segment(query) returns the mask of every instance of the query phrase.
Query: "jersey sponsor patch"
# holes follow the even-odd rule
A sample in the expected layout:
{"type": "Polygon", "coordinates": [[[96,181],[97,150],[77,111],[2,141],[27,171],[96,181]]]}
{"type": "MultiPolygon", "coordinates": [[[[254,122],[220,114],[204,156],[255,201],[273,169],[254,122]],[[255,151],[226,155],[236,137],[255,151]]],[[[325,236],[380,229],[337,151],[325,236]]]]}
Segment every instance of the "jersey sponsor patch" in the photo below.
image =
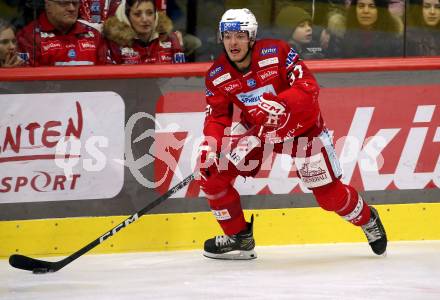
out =
{"type": "Polygon", "coordinates": [[[172,47],[172,43],[170,42],[160,42],[160,46],[163,48],[170,49],[172,47]]]}
{"type": "Polygon", "coordinates": [[[76,37],[81,38],[88,39],[93,38],[95,37],[95,33],[94,35],[93,31],[89,31],[86,33],[77,34],[79,35],[76,37]]]}
{"type": "Polygon", "coordinates": [[[278,68],[275,66],[262,70],[258,71],[257,74],[260,79],[263,83],[269,80],[278,76],[278,68]]]}
{"type": "Polygon", "coordinates": [[[225,84],[220,87],[221,88],[228,93],[232,93],[242,88],[240,81],[237,79],[230,82],[229,82],[225,84]]]}
{"type": "Polygon", "coordinates": [[[99,1],[93,1],[90,7],[90,10],[91,12],[97,14],[95,13],[100,13],[101,11],[101,6],[99,1]]]}
{"type": "Polygon", "coordinates": [[[276,93],[274,87],[270,84],[248,92],[242,93],[236,95],[237,99],[241,102],[246,106],[252,106],[257,105],[260,100],[260,96],[261,96],[265,93],[270,93],[274,95],[276,95],[276,93]]]}
{"type": "Polygon", "coordinates": [[[305,158],[298,157],[294,159],[300,176],[302,181],[307,188],[313,188],[323,186],[332,182],[332,179],[323,154],[318,152],[318,154],[305,158]]]}
{"type": "Polygon", "coordinates": [[[159,51],[159,61],[162,62],[171,63],[173,60],[173,56],[169,52],[164,50],[165,51],[159,51]]]}
{"type": "Polygon", "coordinates": [[[75,49],[70,49],[68,52],[68,57],[71,59],[75,59],[77,55],[75,49]]]}
{"type": "Polygon", "coordinates": [[[55,62],[54,65],[57,66],[81,66],[94,65],[94,62],[92,61],[71,61],[67,62],[55,62]]]}
{"type": "Polygon", "coordinates": [[[212,210],[212,212],[216,219],[221,221],[223,220],[227,220],[231,219],[231,217],[229,211],[226,209],[222,209],[224,210],[212,210]]]}
{"type": "Polygon", "coordinates": [[[96,48],[96,47],[95,43],[94,43],[90,41],[79,41],[79,45],[81,50],[95,50],[96,48]]]}
{"type": "Polygon", "coordinates": [[[247,80],[247,86],[251,88],[254,88],[256,85],[256,80],[252,78],[251,78],[247,80]]]}
{"type": "Polygon", "coordinates": [[[227,80],[231,79],[231,74],[229,73],[225,73],[227,74],[222,75],[217,78],[212,82],[214,86],[216,86],[227,80]]]}
{"type": "Polygon", "coordinates": [[[174,62],[177,63],[185,63],[185,57],[184,53],[180,52],[174,54],[174,62]]]}
{"type": "Polygon", "coordinates": [[[124,56],[130,57],[139,56],[139,52],[135,51],[133,48],[129,47],[125,47],[121,48],[121,55],[124,56]]]}
{"type": "Polygon", "coordinates": [[[23,61],[28,62],[29,60],[29,53],[27,52],[19,52],[17,53],[18,55],[23,61]]]}
{"type": "Polygon", "coordinates": [[[50,32],[40,32],[40,36],[42,39],[46,38],[50,38],[55,37],[55,34],[50,32]]]}
{"type": "Polygon", "coordinates": [[[252,73],[253,75],[253,71],[252,70],[243,75],[243,77],[247,77],[251,75],[252,73]]]}
{"type": "Polygon", "coordinates": [[[275,47],[272,47],[262,48],[260,52],[260,56],[274,55],[278,53],[278,48],[274,46],[275,47]]]}
{"type": "Polygon", "coordinates": [[[241,29],[240,22],[238,21],[235,21],[231,22],[221,22],[221,32],[230,31],[240,31],[241,29]]]}
{"type": "Polygon", "coordinates": [[[43,42],[42,40],[41,45],[42,51],[45,52],[55,50],[61,50],[62,48],[61,42],[57,41],[43,42]]]}
{"type": "Polygon", "coordinates": [[[223,71],[223,66],[219,66],[209,72],[209,78],[212,78],[218,74],[222,71],[223,71]]]}
{"type": "MultiPolygon", "coordinates": [[[[260,146],[260,139],[255,136],[251,135],[250,136],[246,136],[242,138],[238,141],[237,146],[230,151],[230,152],[226,154],[226,158],[232,162],[235,166],[238,166],[242,161],[243,163],[245,159],[248,154],[255,148],[260,146]]],[[[245,170],[240,170],[243,171],[247,171],[245,170]]]]}
{"type": "Polygon", "coordinates": [[[273,58],[269,58],[259,61],[258,64],[260,68],[261,66],[261,68],[265,67],[269,65],[278,64],[279,62],[279,61],[278,57],[271,57],[273,58]]]}
{"type": "Polygon", "coordinates": [[[99,15],[92,15],[91,18],[91,23],[100,23],[101,21],[101,16],[99,15]]]}

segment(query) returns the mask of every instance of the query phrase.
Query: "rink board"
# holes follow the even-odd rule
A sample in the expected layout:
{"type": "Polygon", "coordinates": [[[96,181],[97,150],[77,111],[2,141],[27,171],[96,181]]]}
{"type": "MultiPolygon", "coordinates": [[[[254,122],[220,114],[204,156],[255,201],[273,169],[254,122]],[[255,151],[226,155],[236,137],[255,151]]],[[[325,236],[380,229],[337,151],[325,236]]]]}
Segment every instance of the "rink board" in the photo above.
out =
{"type": "MultiPolygon", "coordinates": [[[[196,141],[201,132],[205,107],[204,77],[210,63],[173,66],[114,66],[75,68],[48,68],[0,70],[0,235],[0,257],[4,258],[14,253],[42,256],[71,254],[115,226],[127,216],[136,212],[168,190],[191,172],[189,160],[192,154],[187,142],[183,148],[163,147],[162,142],[196,141]],[[63,136],[82,127],[80,161],[72,168],[74,180],[67,180],[67,175],[57,162],[54,142],[58,133],[63,136]],[[135,170],[120,165],[125,158],[131,153],[135,159],[144,157],[147,165],[135,170]],[[22,130],[21,146],[13,143],[18,127],[25,128],[37,122],[44,130],[22,130]],[[129,122],[136,113],[153,116],[155,120],[144,118],[127,131],[129,122]],[[181,175],[174,169],[165,176],[162,162],[177,162],[181,175]],[[153,132],[158,147],[154,148],[151,139],[134,140],[146,132],[153,132]],[[159,188],[145,185],[143,179],[155,180],[165,178],[159,188]],[[102,154],[107,164],[99,167],[97,154],[102,154]],[[163,149],[163,157],[150,149],[163,149]]],[[[440,65],[440,58],[418,59],[391,59],[324,61],[306,61],[316,75],[321,87],[320,104],[325,119],[335,138],[335,143],[344,171],[343,182],[353,185],[368,203],[378,207],[391,240],[440,240],[440,65]],[[347,136],[358,137],[358,143],[351,144],[347,136]],[[379,166],[380,159],[381,154],[384,164],[379,166]],[[369,168],[361,167],[363,161],[369,168]]],[[[346,242],[365,242],[362,232],[336,216],[320,209],[310,192],[302,186],[294,171],[282,167],[293,165],[277,156],[268,170],[262,170],[256,177],[235,183],[248,219],[251,213],[255,214],[255,234],[258,245],[273,245],[346,242]]],[[[95,253],[192,249],[200,249],[206,239],[221,231],[210,212],[207,202],[197,185],[192,183],[138,221],[95,249],[95,253]]]]}
{"type": "MultiPolygon", "coordinates": [[[[0,222],[0,257],[5,258],[14,253],[39,256],[71,254],[113,227],[126,218],[122,216],[98,217],[11,221],[0,222]]],[[[91,253],[104,253],[201,249],[205,240],[216,234],[220,234],[220,230],[212,214],[207,212],[166,214],[146,215],[94,249],[91,253]]],[[[296,208],[287,209],[249,210],[245,211],[247,220],[251,214],[255,215],[254,231],[257,245],[278,245],[353,242],[364,242],[365,238],[361,230],[344,221],[335,214],[327,212],[319,208],[296,208]]],[[[387,231],[388,236],[391,241],[430,240],[440,240],[440,203],[419,203],[413,204],[378,205],[377,207],[387,231]]]]}

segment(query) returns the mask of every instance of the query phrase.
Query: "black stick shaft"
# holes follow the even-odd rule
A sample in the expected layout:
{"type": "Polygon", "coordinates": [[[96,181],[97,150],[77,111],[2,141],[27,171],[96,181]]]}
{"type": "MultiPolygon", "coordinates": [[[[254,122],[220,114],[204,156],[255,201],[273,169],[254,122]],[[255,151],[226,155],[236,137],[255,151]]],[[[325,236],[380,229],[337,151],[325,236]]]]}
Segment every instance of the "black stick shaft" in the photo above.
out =
{"type": "Polygon", "coordinates": [[[137,220],[146,213],[154,208],[191,182],[195,178],[193,173],[186,178],[164,194],[152,202],[136,213],[132,215],[101,236],[71,255],[64,259],[69,263],[86,253],[112,236],[130,224],[137,220]]]}
{"type": "Polygon", "coordinates": [[[58,262],[49,262],[35,259],[21,255],[12,255],[9,261],[12,266],[18,268],[31,271],[35,271],[35,269],[46,269],[46,272],[55,272],[94,248],[127,226],[139,219],[143,215],[154,208],[180,190],[191,182],[195,178],[195,174],[193,173],[164,194],[152,202],[105,233],[76,252],[58,262]]]}

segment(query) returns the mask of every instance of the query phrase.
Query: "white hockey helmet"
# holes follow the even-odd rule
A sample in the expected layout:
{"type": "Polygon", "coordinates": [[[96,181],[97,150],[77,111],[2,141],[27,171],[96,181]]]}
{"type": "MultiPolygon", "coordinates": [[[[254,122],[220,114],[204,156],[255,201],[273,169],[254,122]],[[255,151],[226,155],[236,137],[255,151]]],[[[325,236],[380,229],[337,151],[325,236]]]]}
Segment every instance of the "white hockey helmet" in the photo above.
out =
{"type": "Polygon", "coordinates": [[[226,31],[247,31],[251,40],[255,40],[257,35],[258,23],[254,15],[250,10],[246,8],[240,9],[230,9],[225,12],[222,17],[219,24],[219,37],[221,41],[223,38],[223,33],[226,31]]]}

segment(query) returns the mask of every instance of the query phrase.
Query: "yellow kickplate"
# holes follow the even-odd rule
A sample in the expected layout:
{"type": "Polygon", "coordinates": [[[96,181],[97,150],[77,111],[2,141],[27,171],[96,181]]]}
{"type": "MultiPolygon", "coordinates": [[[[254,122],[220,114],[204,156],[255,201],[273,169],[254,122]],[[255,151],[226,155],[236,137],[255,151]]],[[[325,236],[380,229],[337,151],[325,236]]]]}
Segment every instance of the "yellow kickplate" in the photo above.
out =
{"type": "MultiPolygon", "coordinates": [[[[15,253],[36,256],[69,255],[92,241],[124,220],[127,216],[115,216],[111,217],[93,217],[14,221],[0,221],[0,258],[6,258],[15,253]]],[[[210,212],[200,212],[196,213],[143,215],[139,220],[123,229],[94,249],[91,253],[105,253],[194,249],[201,249],[206,239],[221,233],[216,221],[210,212]]],[[[255,214],[254,233],[257,245],[276,245],[345,242],[357,242],[366,241],[361,229],[343,220],[334,213],[327,212],[319,208],[292,208],[285,209],[249,210],[245,212],[248,221],[251,214],[255,214]]],[[[440,240],[440,203],[420,203],[416,204],[376,205],[387,232],[389,240],[440,240]]]]}

